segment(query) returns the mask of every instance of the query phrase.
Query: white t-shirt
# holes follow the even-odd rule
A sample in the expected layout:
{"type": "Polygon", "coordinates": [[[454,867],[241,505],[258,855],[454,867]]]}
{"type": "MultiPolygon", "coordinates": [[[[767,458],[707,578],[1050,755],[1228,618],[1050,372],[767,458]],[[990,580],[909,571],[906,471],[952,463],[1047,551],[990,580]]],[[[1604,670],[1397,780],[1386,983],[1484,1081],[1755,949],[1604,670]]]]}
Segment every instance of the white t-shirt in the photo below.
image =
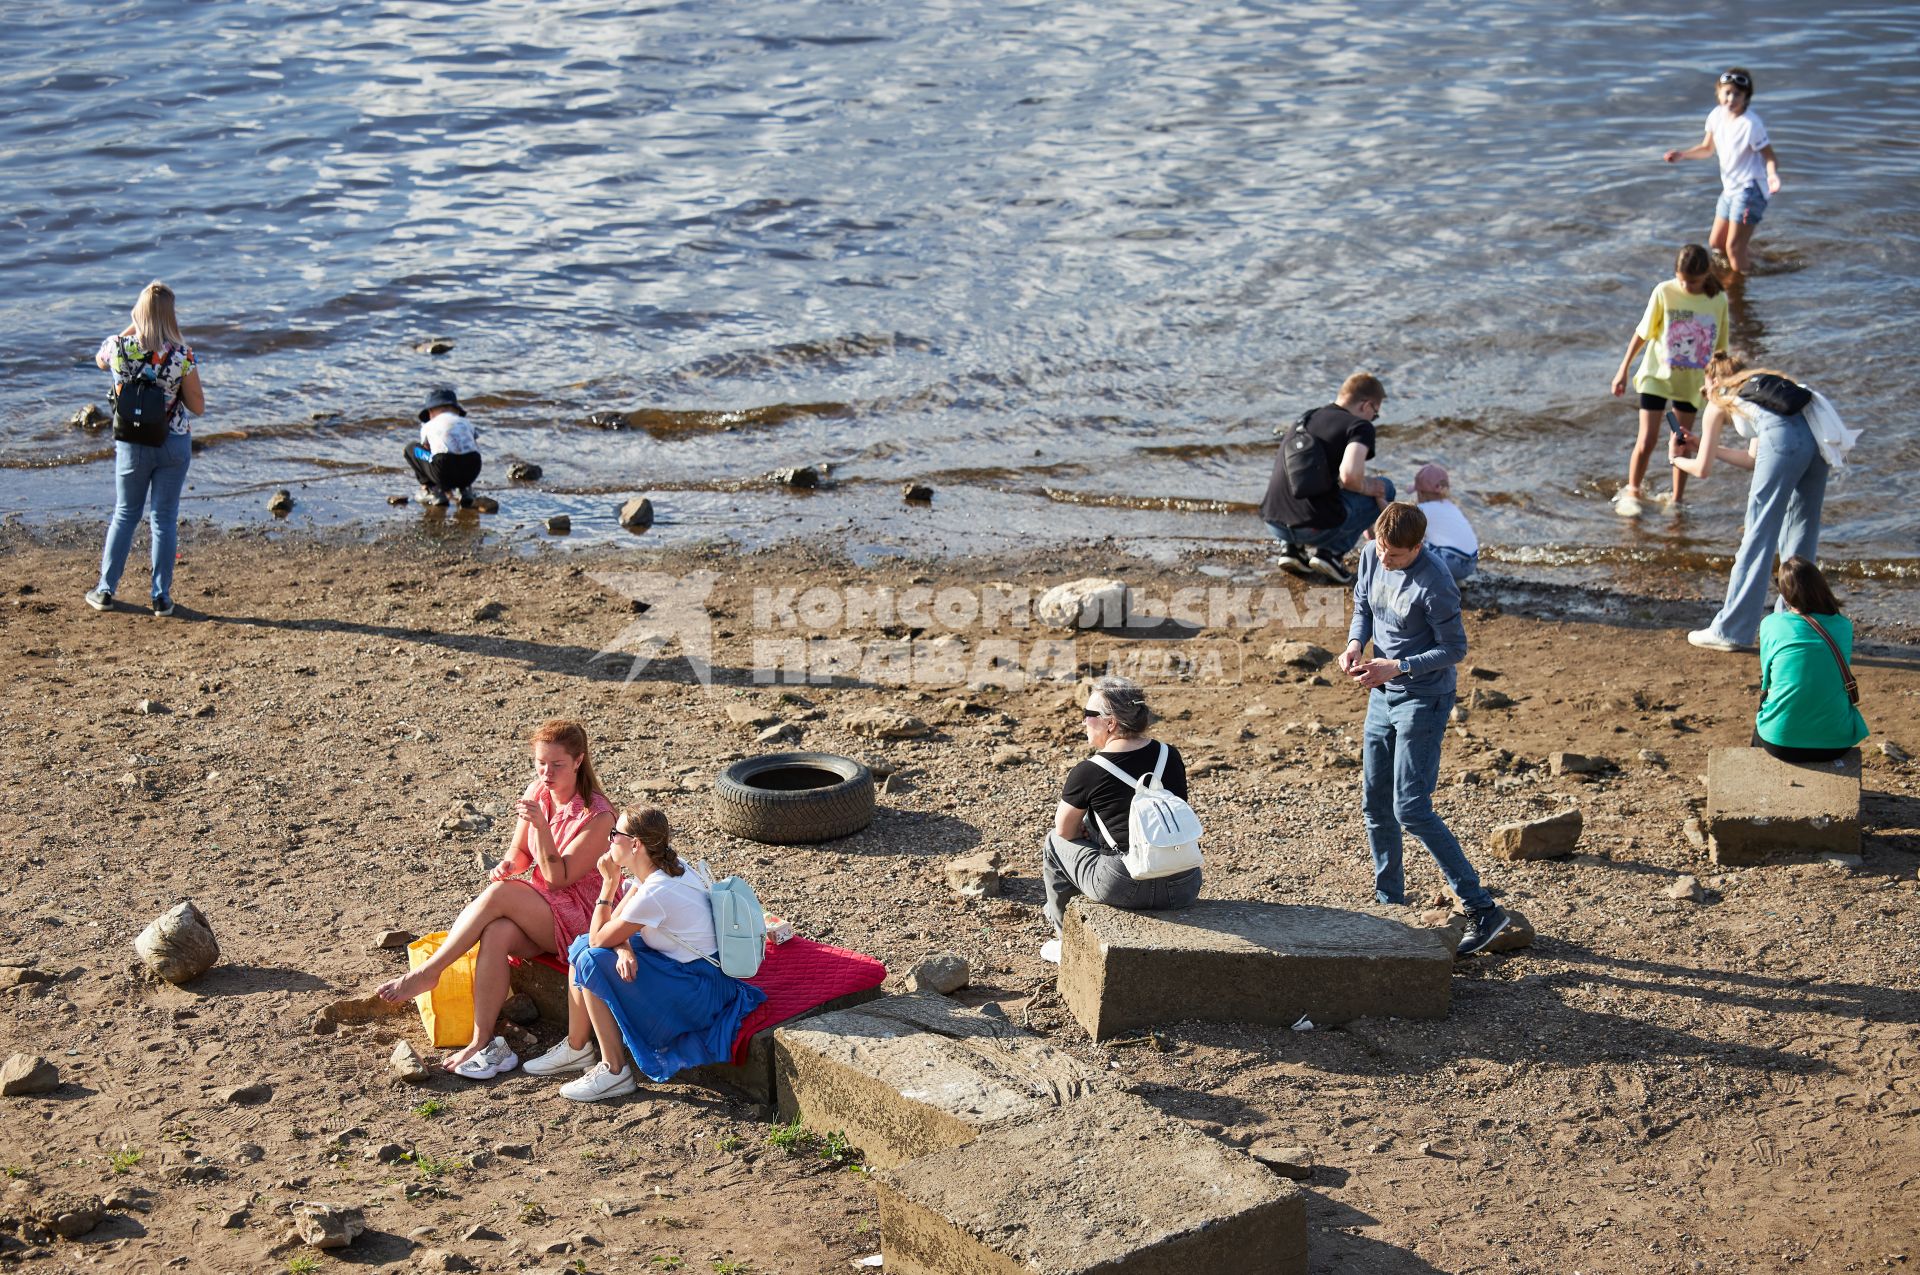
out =
{"type": "Polygon", "coordinates": [[[467,418],[449,408],[438,412],[421,426],[420,441],[433,454],[477,452],[477,432],[467,418]]]}
{"type": "Polygon", "coordinates": [[[1427,520],[1426,543],[1431,546],[1452,549],[1469,554],[1477,553],[1478,547],[1477,537],[1463,512],[1450,500],[1430,500],[1419,503],[1418,507],[1427,520]]]}
{"type": "Polygon", "coordinates": [[[718,948],[707,884],[690,870],[675,878],[657,869],[622,897],[615,914],[619,921],[640,924],[640,936],[649,948],[686,963],[717,954],[718,948]]]}
{"type": "Polygon", "coordinates": [[[1706,131],[1712,135],[1723,181],[1723,191],[1738,192],[1751,183],[1757,184],[1763,194],[1767,192],[1766,161],[1760,150],[1771,143],[1765,124],[1750,108],[1736,117],[1721,106],[1716,106],[1706,119],[1706,131]]]}

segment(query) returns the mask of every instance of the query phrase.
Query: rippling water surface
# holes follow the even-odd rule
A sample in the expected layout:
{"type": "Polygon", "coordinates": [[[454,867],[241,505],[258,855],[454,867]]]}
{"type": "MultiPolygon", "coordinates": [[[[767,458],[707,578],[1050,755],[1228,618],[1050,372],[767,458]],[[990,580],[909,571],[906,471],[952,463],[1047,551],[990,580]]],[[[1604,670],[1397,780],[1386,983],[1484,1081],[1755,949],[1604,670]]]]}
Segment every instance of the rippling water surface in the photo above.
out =
{"type": "Polygon", "coordinates": [[[1763,2],[1688,11],[1523,4],[906,4],[270,3],[209,3],[13,4],[0,131],[0,510],[37,521],[111,506],[110,444],[65,422],[107,388],[90,355],[151,276],[174,283],[208,396],[186,513],[232,523],[264,518],[262,490],[293,484],[301,520],[391,520],[414,406],[434,384],[456,384],[480,423],[503,532],[566,511],[587,534],[609,532],[621,497],[652,492],[665,539],[833,530],[870,552],[987,547],[1092,534],[1176,543],[1254,541],[1274,430],[1364,365],[1388,382],[1381,465],[1405,485],[1418,462],[1443,459],[1494,553],[1512,562],[1686,562],[1731,549],[1744,490],[1736,475],[1700,484],[1692,513],[1622,524],[1604,501],[1622,478],[1634,415],[1606,386],[1647,295],[1684,241],[1704,238],[1719,180],[1711,162],[1663,166],[1660,151],[1697,142],[1720,65],[1751,66],[1787,184],[1757,235],[1758,267],[1736,305],[1736,338],[1824,390],[1866,435],[1857,467],[1829,494],[1827,552],[1876,575],[1913,572],[1920,438],[1911,409],[1920,246],[1920,8],[1763,2]],[[800,497],[761,481],[776,466],[831,462],[831,486],[800,497]],[[932,509],[903,508],[896,486],[911,477],[939,489],[932,509]],[[542,483],[508,487],[508,458],[540,462],[542,483]]]}

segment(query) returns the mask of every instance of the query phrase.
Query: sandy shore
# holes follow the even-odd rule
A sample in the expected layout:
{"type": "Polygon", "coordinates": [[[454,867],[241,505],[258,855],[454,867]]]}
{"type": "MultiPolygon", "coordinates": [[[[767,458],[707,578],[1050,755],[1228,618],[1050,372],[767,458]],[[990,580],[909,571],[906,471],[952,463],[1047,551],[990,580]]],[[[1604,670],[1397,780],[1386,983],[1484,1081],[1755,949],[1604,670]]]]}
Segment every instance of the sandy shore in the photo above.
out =
{"type": "MultiPolygon", "coordinates": [[[[857,570],[828,549],[555,552],[197,534],[186,547],[173,621],[84,607],[98,543],[87,531],[35,539],[11,531],[0,563],[0,664],[7,689],[0,841],[7,849],[0,1051],[46,1055],[63,1082],[50,1096],[0,1099],[6,1218],[72,1191],[120,1202],[84,1239],[31,1248],[0,1235],[0,1261],[38,1254],[31,1270],[285,1270],[287,1204],[326,1199],[368,1210],[356,1261],[403,1266],[438,1248],[488,1270],[518,1269],[836,1271],[880,1247],[871,1188],[843,1165],[770,1147],[765,1113],[719,1094],[662,1085],[602,1107],[566,1103],[534,1078],[404,1085],[385,1066],[398,1036],[425,1043],[414,1018],[315,1036],[313,1011],[391,976],[403,958],[374,946],[380,931],[440,929],[477,886],[476,852],[498,854],[528,768],[524,734],[549,715],[586,721],[613,797],[665,805],[686,848],[747,877],[802,931],[906,966],[945,949],[974,962],[968,1004],[993,1002],[1172,1113],[1237,1145],[1271,1139],[1313,1150],[1310,1252],[1316,1272],[1869,1270],[1920,1260],[1918,772],[1872,744],[1920,752],[1920,668],[1903,648],[1859,661],[1868,722],[1865,860],[1718,871],[1684,835],[1710,748],[1746,741],[1758,685],[1754,659],[1691,651],[1677,612],[1485,587],[1469,613],[1471,685],[1513,701],[1471,711],[1448,743],[1439,803],[1497,893],[1540,931],[1531,950],[1463,963],[1445,1022],[1373,1021],[1312,1033],[1168,1023],[1168,1051],[1095,1047],[1063,1012],[1043,964],[1034,849],[1081,736],[1073,685],[756,685],[753,669],[796,637],[869,657],[912,636],[916,616],[830,614],[822,598],[888,585],[958,602],[1110,571],[1202,622],[1176,642],[1081,637],[1059,666],[1071,674],[1118,657],[1198,677],[1154,688],[1164,734],[1186,752],[1208,838],[1208,895],[1347,905],[1369,896],[1356,768],[1362,696],[1277,662],[1274,643],[1341,641],[1347,616],[1244,556],[1150,567],[1103,550],[857,570]],[[760,847],[718,833],[704,788],[726,761],[769,748],[729,705],[764,708],[801,747],[855,754],[898,772],[867,831],[814,849],[760,847]],[[222,965],[182,989],[133,978],[129,940],[178,898],[195,899],[220,936],[222,965]],[[669,647],[633,676],[631,652],[699,572],[710,572],[711,688],[669,647]],[[1493,825],[1579,806],[1583,852],[1558,863],[1497,864],[1479,848],[1493,825]],[[955,900],[942,883],[947,857],[1000,846],[1018,871],[1003,900],[955,900]],[[920,717],[930,734],[890,743],[855,735],[848,720],[877,706],[920,717]],[[1611,758],[1618,768],[1590,781],[1549,776],[1546,756],[1561,749],[1611,758]],[[499,821],[486,833],[441,829],[459,802],[499,821]],[[1705,902],[1668,897],[1685,873],[1701,878],[1705,902]],[[389,1141],[413,1149],[413,1162],[369,1158],[389,1141]],[[265,1101],[229,1102],[233,1086],[268,1085],[265,1101]]],[[[1440,882],[1416,849],[1409,886],[1430,905],[1440,882]]],[[[954,633],[977,676],[982,619],[954,633]]],[[[995,632],[1032,664],[1041,631],[995,632]]],[[[123,594],[144,594],[138,549],[123,594]]]]}

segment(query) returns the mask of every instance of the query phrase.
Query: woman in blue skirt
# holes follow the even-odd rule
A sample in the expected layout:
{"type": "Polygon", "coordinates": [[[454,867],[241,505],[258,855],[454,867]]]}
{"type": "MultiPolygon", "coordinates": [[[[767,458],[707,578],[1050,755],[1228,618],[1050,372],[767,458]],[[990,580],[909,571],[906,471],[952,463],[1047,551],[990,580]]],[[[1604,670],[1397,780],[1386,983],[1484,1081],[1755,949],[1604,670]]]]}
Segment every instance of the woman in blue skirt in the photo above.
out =
{"type": "Polygon", "coordinates": [[[684,867],[671,843],[668,817],[654,806],[623,811],[609,837],[610,850],[598,861],[602,882],[589,930],[570,945],[569,1031],[565,1040],[523,1068],[536,1076],[585,1070],[586,1074],[560,1087],[564,1098],[592,1102],[636,1092],[635,1069],[662,1083],[686,1068],[729,1060],[742,1020],[766,998],[760,989],[722,973],[714,959],[718,949],[707,883],[684,867]],[[620,895],[623,871],[639,883],[620,895]]]}

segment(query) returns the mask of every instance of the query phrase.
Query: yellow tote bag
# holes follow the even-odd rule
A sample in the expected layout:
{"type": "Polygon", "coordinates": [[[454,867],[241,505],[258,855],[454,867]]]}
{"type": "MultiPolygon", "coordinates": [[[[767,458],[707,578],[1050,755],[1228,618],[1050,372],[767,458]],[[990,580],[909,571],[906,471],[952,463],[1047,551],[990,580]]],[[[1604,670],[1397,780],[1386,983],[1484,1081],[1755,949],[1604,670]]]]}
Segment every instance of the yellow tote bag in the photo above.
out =
{"type": "MultiPolygon", "coordinates": [[[[444,970],[435,988],[415,998],[426,1033],[434,1047],[465,1046],[472,1038],[474,1013],[473,982],[478,945],[463,954],[444,970]]],[[[446,931],[424,935],[408,945],[409,969],[416,970],[428,961],[448,937],[446,931]]]]}

